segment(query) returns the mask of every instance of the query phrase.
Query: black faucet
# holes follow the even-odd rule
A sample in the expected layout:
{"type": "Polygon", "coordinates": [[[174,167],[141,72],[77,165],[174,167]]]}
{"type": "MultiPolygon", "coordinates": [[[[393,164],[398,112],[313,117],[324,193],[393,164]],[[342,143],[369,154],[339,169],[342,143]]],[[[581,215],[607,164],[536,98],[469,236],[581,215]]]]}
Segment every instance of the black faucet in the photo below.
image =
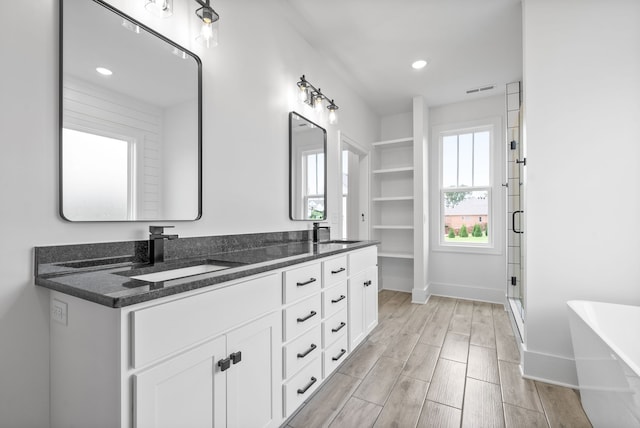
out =
{"type": "Polygon", "coordinates": [[[320,230],[325,229],[328,231],[330,237],[330,227],[328,226],[320,226],[320,223],[314,221],[313,226],[313,243],[317,243],[320,242],[320,230]]]}
{"type": "Polygon", "coordinates": [[[179,238],[177,234],[171,235],[164,235],[164,228],[172,228],[175,226],[149,226],[149,230],[150,234],[149,239],[150,264],[163,263],[164,261],[164,240],[167,239],[171,240],[179,238]]]}

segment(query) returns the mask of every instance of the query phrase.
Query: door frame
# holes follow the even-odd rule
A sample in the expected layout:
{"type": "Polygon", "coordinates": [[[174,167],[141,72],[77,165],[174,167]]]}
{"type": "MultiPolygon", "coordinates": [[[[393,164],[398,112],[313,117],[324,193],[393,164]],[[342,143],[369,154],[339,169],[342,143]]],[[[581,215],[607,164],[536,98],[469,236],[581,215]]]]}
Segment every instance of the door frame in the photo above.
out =
{"type": "MultiPolygon", "coordinates": [[[[371,151],[341,131],[338,131],[339,143],[339,171],[340,177],[337,184],[337,188],[339,197],[339,203],[337,204],[339,208],[340,220],[343,216],[342,199],[342,161],[343,151],[347,148],[356,153],[360,157],[359,168],[359,198],[358,211],[364,215],[364,221],[360,221],[359,224],[357,239],[368,240],[370,235],[370,221],[369,221],[371,209],[370,205],[370,171],[371,151]]],[[[339,221],[340,236],[342,236],[342,221],[339,221]]]]}

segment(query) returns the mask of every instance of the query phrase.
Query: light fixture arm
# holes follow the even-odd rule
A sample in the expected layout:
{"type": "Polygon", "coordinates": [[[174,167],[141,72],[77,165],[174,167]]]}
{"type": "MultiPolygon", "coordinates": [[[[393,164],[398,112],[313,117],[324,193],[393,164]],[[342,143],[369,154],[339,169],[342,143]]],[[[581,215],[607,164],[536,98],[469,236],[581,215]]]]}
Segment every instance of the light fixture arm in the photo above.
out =
{"type": "Polygon", "coordinates": [[[210,5],[210,0],[193,0],[197,3],[202,6],[195,11],[196,15],[204,22],[208,24],[215,22],[219,20],[219,15],[210,5]]]}

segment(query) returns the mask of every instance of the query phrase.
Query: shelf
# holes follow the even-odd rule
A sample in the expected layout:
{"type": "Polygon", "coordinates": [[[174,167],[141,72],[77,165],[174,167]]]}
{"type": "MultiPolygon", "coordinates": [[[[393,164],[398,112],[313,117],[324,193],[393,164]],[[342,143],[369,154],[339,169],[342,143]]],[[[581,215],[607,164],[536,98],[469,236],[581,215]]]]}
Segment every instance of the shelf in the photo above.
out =
{"type": "Polygon", "coordinates": [[[378,257],[392,258],[405,259],[413,259],[414,257],[412,253],[389,252],[382,251],[378,253],[378,257]]]}
{"type": "Polygon", "coordinates": [[[415,197],[411,196],[397,196],[395,197],[376,197],[372,198],[372,201],[375,202],[396,201],[413,201],[415,197]]]}
{"type": "Polygon", "coordinates": [[[413,172],[415,168],[411,167],[399,167],[397,168],[392,168],[384,169],[372,170],[373,174],[386,174],[390,173],[407,172],[413,172]]]}
{"type": "Polygon", "coordinates": [[[375,225],[371,228],[376,229],[400,230],[410,230],[414,229],[414,225],[375,225]]]}
{"type": "Polygon", "coordinates": [[[381,141],[372,143],[373,148],[374,147],[380,147],[396,145],[409,145],[413,144],[413,137],[408,137],[404,138],[381,141]]]}

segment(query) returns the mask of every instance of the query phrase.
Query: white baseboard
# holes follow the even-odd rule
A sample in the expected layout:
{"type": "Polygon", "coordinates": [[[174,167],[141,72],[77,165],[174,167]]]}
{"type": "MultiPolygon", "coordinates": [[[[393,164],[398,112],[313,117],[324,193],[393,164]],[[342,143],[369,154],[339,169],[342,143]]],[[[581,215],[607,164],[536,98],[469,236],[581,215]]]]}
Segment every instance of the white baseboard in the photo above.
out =
{"type": "Polygon", "coordinates": [[[417,288],[413,288],[412,293],[412,303],[425,304],[428,300],[431,294],[430,285],[431,284],[427,284],[424,289],[417,288]]]}
{"type": "Polygon", "coordinates": [[[524,378],[530,379],[565,387],[574,388],[578,388],[578,379],[574,359],[566,357],[541,353],[539,352],[530,351],[524,348],[522,358],[522,374],[524,378]]]}
{"type": "Polygon", "coordinates": [[[379,291],[386,290],[391,291],[395,291],[405,293],[409,293],[412,291],[402,288],[397,288],[383,287],[378,290],[379,291]]]}
{"type": "Polygon", "coordinates": [[[500,304],[504,304],[504,289],[498,289],[486,288],[475,286],[458,284],[436,283],[430,283],[429,288],[430,294],[447,297],[458,298],[468,300],[474,300],[500,304]]]}

